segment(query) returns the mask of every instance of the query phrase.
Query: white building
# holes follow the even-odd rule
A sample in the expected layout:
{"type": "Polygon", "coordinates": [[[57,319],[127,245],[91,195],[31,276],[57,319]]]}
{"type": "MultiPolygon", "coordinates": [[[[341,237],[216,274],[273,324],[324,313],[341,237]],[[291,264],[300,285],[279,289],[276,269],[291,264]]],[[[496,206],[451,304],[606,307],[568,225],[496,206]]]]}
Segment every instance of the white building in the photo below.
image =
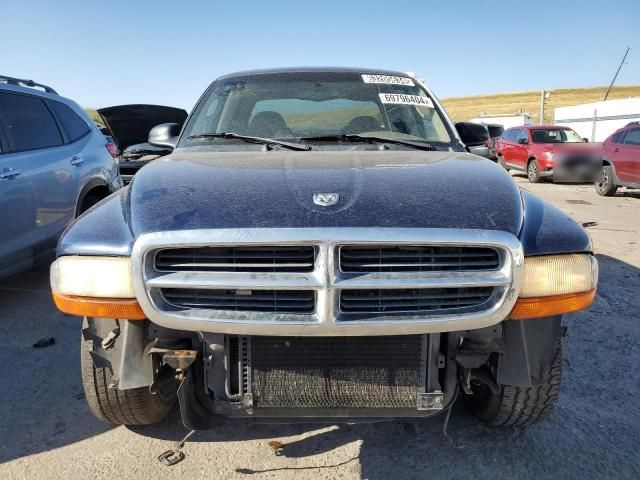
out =
{"type": "Polygon", "coordinates": [[[505,129],[517,126],[525,125],[529,125],[533,123],[530,115],[526,113],[514,113],[516,114],[504,115],[488,115],[480,114],[479,116],[469,120],[474,123],[487,124],[501,124],[505,129]]]}
{"type": "Polygon", "coordinates": [[[587,138],[594,142],[601,142],[616,130],[633,121],[640,121],[640,97],[603,101],[567,107],[556,108],[554,112],[554,124],[571,127],[582,137],[587,138]]]}

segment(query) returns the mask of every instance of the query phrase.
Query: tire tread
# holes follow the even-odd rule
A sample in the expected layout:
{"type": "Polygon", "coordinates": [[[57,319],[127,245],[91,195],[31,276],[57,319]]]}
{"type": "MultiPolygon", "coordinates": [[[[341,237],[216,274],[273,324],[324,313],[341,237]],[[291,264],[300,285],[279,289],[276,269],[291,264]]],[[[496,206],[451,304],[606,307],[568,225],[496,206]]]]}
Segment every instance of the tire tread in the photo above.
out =
{"type": "Polygon", "coordinates": [[[503,386],[501,402],[497,416],[489,422],[496,426],[509,426],[526,427],[544,420],[548,418],[553,414],[559,395],[562,372],[562,340],[558,339],[554,347],[554,354],[551,364],[542,367],[540,384],[529,387],[521,387],[503,386]]]}
{"type": "Polygon", "coordinates": [[[81,369],[86,400],[91,410],[95,416],[104,421],[116,425],[148,425],[160,422],[167,414],[175,402],[164,402],[159,396],[150,393],[148,387],[144,387],[125,390],[109,387],[113,381],[112,376],[108,369],[96,367],[91,356],[91,352],[93,348],[93,341],[81,339],[81,369]]]}

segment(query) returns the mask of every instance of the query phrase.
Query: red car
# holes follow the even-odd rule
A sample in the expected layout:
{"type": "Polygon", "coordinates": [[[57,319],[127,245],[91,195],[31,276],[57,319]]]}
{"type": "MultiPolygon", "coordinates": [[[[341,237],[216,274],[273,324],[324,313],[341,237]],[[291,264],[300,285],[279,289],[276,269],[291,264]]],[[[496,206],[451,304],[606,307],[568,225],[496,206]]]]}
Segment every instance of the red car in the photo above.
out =
{"type": "Polygon", "coordinates": [[[504,168],[525,171],[530,182],[537,183],[545,179],[561,181],[578,181],[593,180],[594,168],[599,167],[601,157],[597,146],[580,137],[575,131],[567,127],[548,125],[526,125],[507,129],[497,142],[496,146],[498,161],[504,168]]]}
{"type": "Polygon", "coordinates": [[[595,183],[597,193],[604,196],[613,196],[619,186],[640,188],[640,125],[630,124],[618,130],[603,142],[603,164],[601,173],[595,183]]]}

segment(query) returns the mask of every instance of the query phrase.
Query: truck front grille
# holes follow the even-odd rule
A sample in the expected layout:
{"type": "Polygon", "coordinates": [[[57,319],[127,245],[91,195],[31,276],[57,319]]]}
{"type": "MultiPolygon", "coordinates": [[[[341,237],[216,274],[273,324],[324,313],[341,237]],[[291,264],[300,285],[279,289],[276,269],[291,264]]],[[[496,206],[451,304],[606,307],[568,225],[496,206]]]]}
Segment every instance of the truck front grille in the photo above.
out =
{"type": "Polygon", "coordinates": [[[366,245],[362,246],[341,246],[340,251],[340,269],[344,272],[402,272],[425,271],[472,271],[497,269],[499,265],[499,255],[495,249],[469,246],[398,245],[397,245],[366,245]]]}
{"type": "Polygon", "coordinates": [[[136,241],[132,256],[137,296],[143,309],[154,323],[180,329],[240,335],[358,336],[423,334],[486,327],[506,319],[516,300],[522,275],[523,253],[518,239],[510,233],[496,231],[364,228],[336,228],[312,228],[182,231],[145,234],[136,241]]]}
{"type": "Polygon", "coordinates": [[[381,289],[359,290],[342,290],[340,294],[340,310],[345,313],[360,313],[364,314],[373,313],[422,312],[429,312],[450,313],[461,310],[470,311],[479,308],[491,298],[494,289],[490,287],[472,287],[470,288],[442,288],[420,289],[381,289]]]}
{"type": "Polygon", "coordinates": [[[202,309],[245,312],[263,312],[309,314],[313,313],[315,308],[315,292],[311,291],[276,290],[245,290],[233,289],[229,290],[211,289],[168,288],[161,291],[162,295],[169,304],[179,308],[188,309],[202,309]]]}
{"type": "Polygon", "coordinates": [[[311,246],[274,246],[212,247],[208,246],[196,248],[175,248],[158,250],[155,257],[155,268],[159,271],[178,271],[243,272],[310,272],[314,269],[315,249],[311,246]]]}

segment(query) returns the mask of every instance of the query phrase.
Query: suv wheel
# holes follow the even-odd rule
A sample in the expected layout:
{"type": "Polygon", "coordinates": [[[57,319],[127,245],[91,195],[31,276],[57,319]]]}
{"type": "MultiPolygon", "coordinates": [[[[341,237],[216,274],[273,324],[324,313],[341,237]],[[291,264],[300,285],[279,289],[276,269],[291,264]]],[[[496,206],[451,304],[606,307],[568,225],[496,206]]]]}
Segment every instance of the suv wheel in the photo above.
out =
{"type": "Polygon", "coordinates": [[[537,161],[534,159],[528,163],[527,168],[527,175],[529,182],[534,183],[541,183],[541,178],[539,174],[539,167],[537,161]]]}
{"type": "Polygon", "coordinates": [[[103,199],[101,196],[93,194],[88,194],[82,201],[82,203],[79,210],[79,214],[83,213],[103,199]]]}
{"type": "Polygon", "coordinates": [[[602,196],[613,196],[616,192],[618,188],[614,182],[614,178],[613,169],[610,165],[606,165],[602,167],[601,172],[598,178],[595,183],[595,188],[597,193],[602,196]]]}
{"type": "Polygon", "coordinates": [[[165,401],[158,395],[151,394],[148,387],[144,387],[127,390],[120,390],[111,386],[115,381],[109,369],[96,367],[91,356],[94,341],[81,339],[81,368],[83,384],[87,402],[93,414],[101,420],[116,425],[148,425],[157,423],[163,420],[175,403],[175,397],[169,401],[165,401]]]}
{"type": "MultiPolygon", "coordinates": [[[[553,413],[558,399],[561,381],[563,357],[562,338],[556,338],[553,352],[548,362],[542,366],[538,376],[538,384],[530,387],[518,387],[502,385],[498,385],[498,391],[494,392],[488,385],[471,382],[472,395],[464,395],[467,404],[474,415],[480,419],[494,426],[512,426],[525,427],[542,421],[550,417],[553,413]]],[[[494,373],[497,359],[493,359],[493,364],[488,366],[494,373]]]]}

